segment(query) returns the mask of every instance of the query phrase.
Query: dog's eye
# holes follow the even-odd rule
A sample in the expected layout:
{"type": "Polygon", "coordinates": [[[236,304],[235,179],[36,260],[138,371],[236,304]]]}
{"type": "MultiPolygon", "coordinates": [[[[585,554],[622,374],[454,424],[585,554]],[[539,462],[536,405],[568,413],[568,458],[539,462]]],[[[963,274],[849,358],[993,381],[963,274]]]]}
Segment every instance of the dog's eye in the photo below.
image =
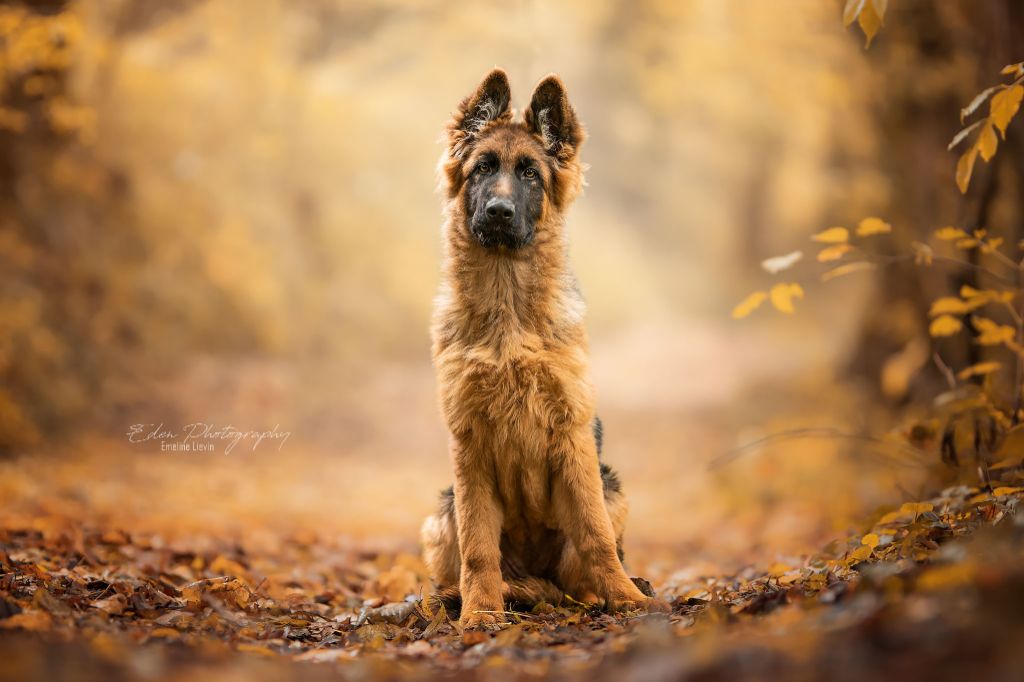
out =
{"type": "Polygon", "coordinates": [[[538,171],[534,168],[531,167],[524,170],[523,175],[526,179],[536,179],[538,176],[538,171]]]}
{"type": "Polygon", "coordinates": [[[486,162],[480,162],[476,167],[476,172],[483,175],[488,175],[491,171],[491,165],[486,162]]]}

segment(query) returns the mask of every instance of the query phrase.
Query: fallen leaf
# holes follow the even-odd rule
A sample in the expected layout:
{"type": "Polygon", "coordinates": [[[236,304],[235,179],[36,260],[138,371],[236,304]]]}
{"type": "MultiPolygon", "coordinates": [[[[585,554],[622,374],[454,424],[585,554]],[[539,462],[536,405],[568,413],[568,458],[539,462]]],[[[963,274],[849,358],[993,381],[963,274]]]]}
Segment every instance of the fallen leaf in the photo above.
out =
{"type": "Polygon", "coordinates": [[[974,566],[966,562],[929,568],[917,579],[916,584],[919,589],[927,591],[941,590],[960,586],[971,582],[976,572],[974,566]]]}
{"type": "Polygon", "coordinates": [[[100,610],[110,615],[121,615],[124,611],[127,605],[127,600],[122,594],[115,594],[107,598],[93,602],[91,606],[100,610]]]}
{"type": "Polygon", "coordinates": [[[19,629],[36,632],[45,632],[51,630],[53,626],[53,620],[49,613],[41,610],[27,610],[0,621],[0,628],[5,629],[19,629]]]}

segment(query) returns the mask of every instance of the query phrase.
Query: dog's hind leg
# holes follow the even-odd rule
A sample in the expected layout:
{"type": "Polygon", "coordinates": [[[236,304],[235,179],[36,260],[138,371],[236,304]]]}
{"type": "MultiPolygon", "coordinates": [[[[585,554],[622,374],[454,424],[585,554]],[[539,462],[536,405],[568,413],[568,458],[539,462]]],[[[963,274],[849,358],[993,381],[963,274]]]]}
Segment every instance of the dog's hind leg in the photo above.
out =
{"type": "Polygon", "coordinates": [[[437,513],[428,517],[424,522],[421,529],[421,538],[424,548],[424,558],[435,585],[442,590],[453,586],[457,589],[459,581],[460,558],[454,502],[454,488],[450,487],[442,491],[440,505],[437,513]]]}

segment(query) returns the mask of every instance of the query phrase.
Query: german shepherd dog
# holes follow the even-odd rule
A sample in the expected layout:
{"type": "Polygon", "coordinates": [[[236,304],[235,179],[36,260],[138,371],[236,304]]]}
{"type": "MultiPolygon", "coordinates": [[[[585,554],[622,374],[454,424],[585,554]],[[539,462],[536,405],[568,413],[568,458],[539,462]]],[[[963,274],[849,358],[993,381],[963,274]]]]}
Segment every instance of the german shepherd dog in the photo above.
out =
{"type": "Polygon", "coordinates": [[[441,181],[445,197],[443,276],[432,322],[433,359],[439,382],[440,403],[449,432],[455,484],[443,493],[441,509],[425,521],[422,531],[425,559],[440,594],[461,596],[461,625],[482,628],[502,621],[505,602],[559,601],[563,595],[616,610],[650,605],[650,598],[626,575],[620,558],[626,503],[614,471],[599,462],[601,431],[589,378],[583,301],[568,262],[564,214],[584,184],[579,150],[585,136],[560,79],[552,74],[538,83],[521,121],[514,117],[507,74],[497,68],[461,103],[447,129],[447,147],[441,163],[441,181]]]}

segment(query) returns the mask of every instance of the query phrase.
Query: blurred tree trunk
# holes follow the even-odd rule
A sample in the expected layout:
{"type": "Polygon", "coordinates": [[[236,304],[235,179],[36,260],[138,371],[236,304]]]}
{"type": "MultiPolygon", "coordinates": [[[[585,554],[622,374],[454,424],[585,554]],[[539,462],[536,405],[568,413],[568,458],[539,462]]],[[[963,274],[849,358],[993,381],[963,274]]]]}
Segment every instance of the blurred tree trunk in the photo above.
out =
{"type": "MultiPolygon", "coordinates": [[[[938,3],[923,0],[892,3],[884,28],[867,56],[874,61],[878,80],[876,114],[881,137],[886,141],[880,161],[892,183],[888,214],[897,228],[888,244],[894,253],[910,253],[912,240],[925,241],[936,228],[952,224],[967,230],[984,229],[1003,238],[1012,250],[1024,234],[1024,211],[1020,189],[1024,182],[1024,133],[1019,122],[1010,128],[991,164],[978,163],[967,195],[961,195],[953,180],[958,151],[946,151],[947,144],[960,128],[959,111],[980,91],[1005,79],[999,73],[1004,65],[1024,60],[1024,4],[1017,0],[954,0],[938,3]]],[[[963,283],[976,287],[993,286],[974,270],[934,266],[928,269],[902,263],[884,269],[849,366],[850,373],[867,378],[879,389],[885,367],[915,340],[927,335],[929,302],[935,298],[958,290],[963,283]],[[913,326],[904,320],[909,310],[917,317],[913,326]]],[[[937,342],[933,347],[950,366],[962,367],[977,361],[979,350],[965,334],[937,342]]],[[[930,360],[906,393],[888,395],[895,399],[931,396],[945,379],[930,360]]],[[[979,259],[976,249],[967,257],[979,259]]]]}

